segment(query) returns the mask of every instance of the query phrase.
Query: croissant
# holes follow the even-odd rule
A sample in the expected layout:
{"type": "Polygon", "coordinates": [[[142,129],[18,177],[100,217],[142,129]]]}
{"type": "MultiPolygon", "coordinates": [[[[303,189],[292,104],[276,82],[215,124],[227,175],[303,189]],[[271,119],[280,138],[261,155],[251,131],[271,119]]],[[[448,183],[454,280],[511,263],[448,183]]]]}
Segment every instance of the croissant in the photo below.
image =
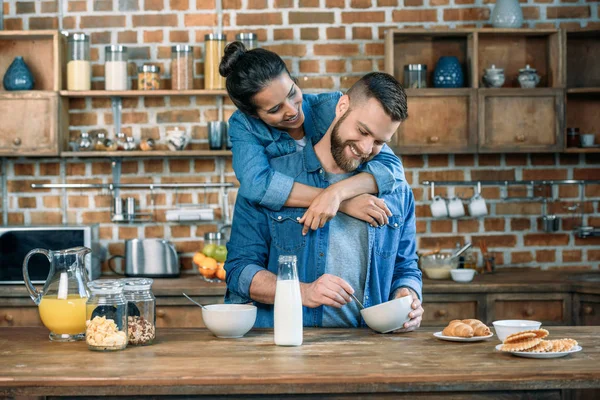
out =
{"type": "Polygon", "coordinates": [[[470,325],[466,324],[459,320],[454,320],[449,323],[449,325],[442,331],[442,335],[446,336],[463,337],[468,338],[473,337],[474,333],[473,329],[470,325]]]}
{"type": "Polygon", "coordinates": [[[462,322],[469,325],[473,328],[474,332],[474,336],[487,336],[491,334],[489,327],[484,324],[480,321],[476,319],[465,319],[467,320],[462,320],[462,322]]]}

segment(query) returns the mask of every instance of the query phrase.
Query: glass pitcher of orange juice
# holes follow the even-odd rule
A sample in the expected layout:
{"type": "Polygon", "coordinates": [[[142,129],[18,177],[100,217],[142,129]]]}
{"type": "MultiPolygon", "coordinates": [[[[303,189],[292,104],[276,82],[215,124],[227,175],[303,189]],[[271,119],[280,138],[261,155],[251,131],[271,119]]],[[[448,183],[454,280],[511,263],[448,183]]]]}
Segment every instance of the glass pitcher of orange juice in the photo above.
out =
{"type": "Polygon", "coordinates": [[[23,275],[26,286],[31,297],[38,307],[42,322],[50,331],[50,340],[63,342],[81,340],[85,339],[86,323],[86,302],[89,295],[87,284],[89,280],[85,267],[84,258],[86,254],[91,253],[91,249],[84,247],[76,247],[69,249],[56,251],[41,249],[33,249],[26,256],[23,263],[23,275]],[[50,263],[49,273],[41,292],[34,287],[29,277],[28,268],[28,262],[31,257],[38,253],[45,255],[50,263]]]}

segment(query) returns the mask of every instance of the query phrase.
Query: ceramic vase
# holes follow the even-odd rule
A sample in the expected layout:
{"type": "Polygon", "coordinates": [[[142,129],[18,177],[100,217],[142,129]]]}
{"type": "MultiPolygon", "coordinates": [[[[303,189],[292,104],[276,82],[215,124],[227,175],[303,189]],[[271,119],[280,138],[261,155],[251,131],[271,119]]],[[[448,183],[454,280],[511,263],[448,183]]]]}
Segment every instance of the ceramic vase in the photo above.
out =
{"type": "Polygon", "coordinates": [[[461,65],[457,57],[453,56],[442,56],[438,61],[435,68],[433,76],[434,87],[439,88],[459,88],[464,86],[464,77],[461,65]]]}
{"type": "Polygon", "coordinates": [[[3,81],[4,89],[8,91],[30,90],[33,89],[34,83],[34,79],[32,74],[22,57],[18,56],[14,60],[4,75],[3,81]]]}
{"type": "Polygon", "coordinates": [[[520,28],[523,23],[523,14],[518,0],[497,0],[497,1],[492,13],[491,20],[493,27],[498,28],[520,28]]]}

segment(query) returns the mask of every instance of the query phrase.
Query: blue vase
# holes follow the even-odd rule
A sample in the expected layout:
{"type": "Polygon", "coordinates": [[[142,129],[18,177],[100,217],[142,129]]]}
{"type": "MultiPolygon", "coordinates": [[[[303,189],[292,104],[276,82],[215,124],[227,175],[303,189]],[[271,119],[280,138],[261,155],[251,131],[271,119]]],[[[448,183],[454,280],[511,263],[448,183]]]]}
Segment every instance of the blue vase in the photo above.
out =
{"type": "Polygon", "coordinates": [[[434,87],[439,88],[459,88],[464,86],[464,77],[461,65],[456,56],[442,56],[438,61],[433,76],[434,87]]]}
{"type": "Polygon", "coordinates": [[[17,56],[8,69],[3,79],[4,89],[8,91],[31,90],[34,85],[34,79],[28,67],[21,56],[17,56]]]}

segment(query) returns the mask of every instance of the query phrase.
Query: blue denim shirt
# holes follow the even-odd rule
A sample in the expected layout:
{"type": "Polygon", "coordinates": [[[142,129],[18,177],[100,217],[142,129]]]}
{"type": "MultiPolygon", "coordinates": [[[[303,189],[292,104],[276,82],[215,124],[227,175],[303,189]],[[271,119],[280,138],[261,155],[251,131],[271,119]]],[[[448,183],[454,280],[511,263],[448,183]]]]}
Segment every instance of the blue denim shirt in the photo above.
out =
{"type": "MultiPolygon", "coordinates": [[[[252,301],[249,294],[250,284],[255,274],[265,268],[277,275],[278,257],[282,255],[296,255],[300,282],[310,283],[319,278],[325,271],[329,231],[329,224],[315,231],[310,230],[306,237],[302,235],[302,225],[297,222],[306,209],[285,207],[278,211],[270,210],[250,201],[242,196],[237,196],[230,241],[227,246],[228,256],[225,264],[227,287],[225,303],[246,303],[252,301]]],[[[421,273],[417,266],[415,212],[414,199],[411,188],[404,180],[392,193],[382,196],[393,215],[386,226],[379,228],[368,227],[368,264],[363,302],[365,307],[379,304],[393,298],[396,290],[402,287],[410,287],[421,297],[422,282],[421,273]]],[[[271,161],[273,168],[278,172],[292,177],[298,182],[325,189],[328,185],[319,161],[312,146],[307,146],[304,150],[271,161]]],[[[258,312],[255,327],[273,327],[273,306],[255,302],[258,312]]],[[[304,326],[322,326],[323,310],[321,306],[314,309],[303,307],[304,326]]],[[[361,326],[366,326],[362,320],[361,326]]]]}
{"type": "MultiPolygon", "coordinates": [[[[292,177],[274,170],[269,164],[269,160],[296,152],[295,141],[284,131],[271,127],[258,118],[248,116],[238,110],[230,117],[228,130],[233,148],[233,167],[240,184],[239,194],[256,203],[272,210],[279,210],[286,202],[291,192],[294,181],[292,177]]],[[[311,145],[319,141],[323,136],[335,118],[335,108],[339,99],[342,95],[341,92],[319,94],[303,94],[303,102],[302,106],[305,117],[304,132],[311,145]]],[[[374,159],[359,167],[359,172],[367,172],[373,175],[378,186],[379,195],[390,193],[405,180],[403,168],[400,159],[386,145],[374,159]]]]}

